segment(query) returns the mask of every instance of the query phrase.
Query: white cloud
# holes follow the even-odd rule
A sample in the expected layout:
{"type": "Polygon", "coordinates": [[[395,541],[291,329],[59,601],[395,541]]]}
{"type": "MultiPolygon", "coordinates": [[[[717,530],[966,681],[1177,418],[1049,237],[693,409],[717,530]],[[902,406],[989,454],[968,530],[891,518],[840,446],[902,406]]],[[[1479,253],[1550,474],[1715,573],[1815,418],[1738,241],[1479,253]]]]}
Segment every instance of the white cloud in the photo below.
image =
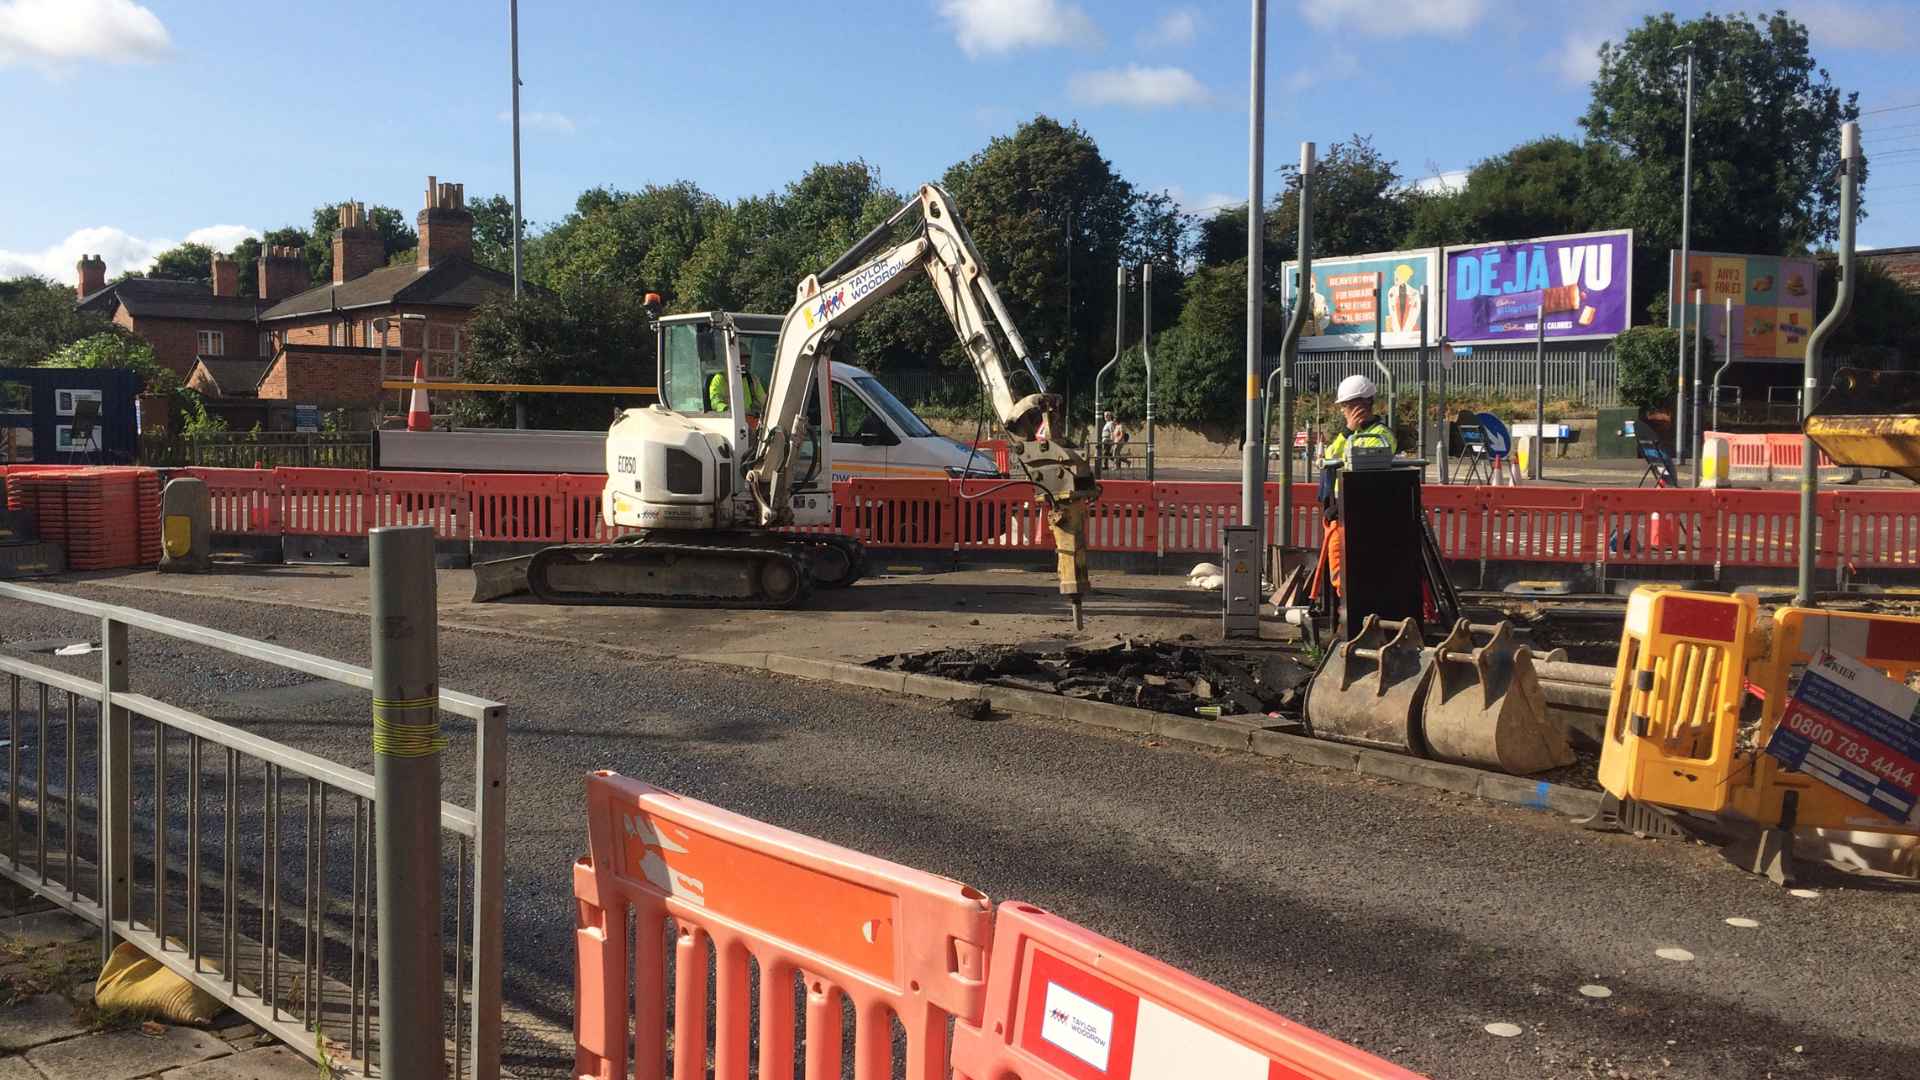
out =
{"type": "Polygon", "coordinates": [[[1202,19],[1198,10],[1192,7],[1181,7],[1168,12],[1151,27],[1137,36],[1136,41],[1142,48],[1177,48],[1192,43],[1202,26],[1202,19]]]}
{"type": "Polygon", "coordinates": [[[1891,3],[1861,3],[1850,0],[1803,0],[1793,8],[1792,14],[1806,23],[1813,42],[1818,45],[1888,52],[1902,52],[1914,43],[1915,23],[1911,8],[1891,3]]]}
{"type": "MultiPolygon", "coordinates": [[[[522,110],[521,119],[523,127],[539,129],[563,133],[572,133],[575,129],[575,124],[570,118],[561,113],[530,110],[522,110]]],[[[510,124],[512,120],[512,113],[508,111],[499,114],[499,120],[510,124]]]]}
{"type": "Polygon", "coordinates": [[[1067,91],[1072,100],[1085,105],[1122,104],[1141,109],[1206,104],[1211,96],[1204,86],[1190,73],[1179,67],[1144,68],[1130,65],[1127,69],[1077,73],[1068,79],[1067,91]]]}
{"type": "Polygon", "coordinates": [[[202,243],[216,251],[231,251],[241,240],[262,235],[257,230],[238,225],[215,225],[190,231],[183,240],[162,239],[142,240],[116,228],[101,226],[78,230],[59,242],[38,252],[13,252],[0,249],[0,279],[28,275],[38,275],[69,285],[77,283],[77,263],[85,254],[100,254],[106,263],[108,277],[113,278],[128,270],[146,270],[158,255],[185,242],[202,243]]]}
{"type": "Polygon", "coordinates": [[[129,0],[0,0],[0,67],[23,62],[59,72],[84,59],[111,62],[152,61],[168,55],[172,46],[164,27],[154,12],[129,0]]]}
{"type": "Polygon", "coordinates": [[[1226,207],[1243,206],[1247,203],[1246,197],[1217,192],[1212,192],[1196,195],[1179,185],[1170,185],[1162,190],[1183,213],[1206,216],[1226,207]]]}
{"type": "Polygon", "coordinates": [[[1577,33],[1566,37],[1557,60],[1561,77],[1567,84],[1574,85],[1591,83],[1599,74],[1601,63],[1598,50],[1610,39],[1605,34],[1577,33]]]}
{"type": "Polygon", "coordinates": [[[1300,0],[1300,10],[1309,22],[1322,29],[1349,28],[1370,36],[1401,37],[1427,33],[1456,34],[1465,30],[1493,8],[1500,0],[1426,0],[1420,3],[1409,3],[1404,0],[1300,0]]]}
{"type": "Polygon", "coordinates": [[[1062,5],[1058,0],[941,0],[940,11],[954,31],[960,47],[972,58],[1003,55],[1021,48],[1068,44],[1097,48],[1104,40],[1099,30],[1077,5],[1062,5]]]}
{"type": "Polygon", "coordinates": [[[1425,193],[1440,194],[1460,191],[1466,186],[1468,175],[1467,170],[1453,170],[1422,178],[1407,185],[1409,189],[1425,193]]]}

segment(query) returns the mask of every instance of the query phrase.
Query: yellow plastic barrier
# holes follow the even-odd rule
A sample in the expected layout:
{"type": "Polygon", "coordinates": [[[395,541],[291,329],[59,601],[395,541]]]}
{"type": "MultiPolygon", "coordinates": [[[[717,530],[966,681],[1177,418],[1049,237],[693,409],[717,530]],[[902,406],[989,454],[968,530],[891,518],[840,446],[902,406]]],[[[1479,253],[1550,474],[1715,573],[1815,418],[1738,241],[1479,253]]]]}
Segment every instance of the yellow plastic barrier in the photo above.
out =
{"type": "Polygon", "coordinates": [[[1729,782],[1747,765],[1736,757],[1739,715],[1746,662],[1760,652],[1763,641],[1756,628],[1758,605],[1756,596],[1642,589],[1631,596],[1598,773],[1602,786],[1616,797],[1671,807],[1714,812],[1729,806],[1729,782]]]}
{"type": "MultiPolygon", "coordinates": [[[[1752,682],[1765,696],[1756,744],[1763,749],[1784,714],[1785,702],[1800,672],[1816,652],[1828,650],[1849,656],[1902,682],[1920,668],[1920,618],[1784,607],[1775,611],[1770,652],[1752,666],[1752,682]]],[[[1787,793],[1797,793],[1793,823],[1803,827],[1914,834],[1920,830],[1897,823],[1807,773],[1791,771],[1772,756],[1760,751],[1731,789],[1733,809],[1769,826],[1782,823],[1787,793]]]]}

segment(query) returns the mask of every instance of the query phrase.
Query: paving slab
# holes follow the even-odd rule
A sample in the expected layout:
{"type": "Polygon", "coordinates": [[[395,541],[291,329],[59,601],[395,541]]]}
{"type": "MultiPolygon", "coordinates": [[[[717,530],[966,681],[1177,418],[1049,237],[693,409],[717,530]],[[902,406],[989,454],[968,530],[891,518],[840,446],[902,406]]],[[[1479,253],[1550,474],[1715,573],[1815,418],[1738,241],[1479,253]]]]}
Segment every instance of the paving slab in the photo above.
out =
{"type": "Polygon", "coordinates": [[[35,946],[85,940],[98,935],[93,925],[63,910],[52,909],[0,920],[0,937],[18,939],[35,946]]]}
{"type": "Polygon", "coordinates": [[[133,1080],[230,1054],[232,1049],[213,1034],[189,1027],[171,1025],[163,1035],[153,1036],[136,1029],[84,1037],[43,1046],[29,1052],[26,1059],[50,1080],[133,1080]]]}
{"type": "Polygon", "coordinates": [[[25,1001],[0,1008],[0,1050],[18,1051],[86,1033],[88,1026],[79,1020],[73,1007],[58,995],[49,993],[36,996],[25,1001]]]}
{"type": "Polygon", "coordinates": [[[161,1080],[311,1080],[319,1073],[315,1063],[299,1053],[283,1045],[275,1045],[229,1056],[205,1061],[160,1074],[161,1080]]]}
{"type": "Polygon", "coordinates": [[[0,1057],[0,1080],[46,1080],[45,1076],[36,1069],[22,1057],[0,1057]]]}

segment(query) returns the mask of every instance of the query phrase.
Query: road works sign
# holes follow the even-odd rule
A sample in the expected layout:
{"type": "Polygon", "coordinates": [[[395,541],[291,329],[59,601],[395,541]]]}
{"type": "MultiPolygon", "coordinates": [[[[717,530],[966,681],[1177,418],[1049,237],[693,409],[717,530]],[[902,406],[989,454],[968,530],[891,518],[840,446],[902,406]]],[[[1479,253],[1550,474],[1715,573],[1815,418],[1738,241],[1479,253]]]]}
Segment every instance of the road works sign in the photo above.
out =
{"type": "Polygon", "coordinates": [[[1787,765],[1816,778],[1902,824],[1920,825],[1920,718],[1920,694],[1848,655],[1823,651],[1812,658],[1766,750],[1787,765]]]}

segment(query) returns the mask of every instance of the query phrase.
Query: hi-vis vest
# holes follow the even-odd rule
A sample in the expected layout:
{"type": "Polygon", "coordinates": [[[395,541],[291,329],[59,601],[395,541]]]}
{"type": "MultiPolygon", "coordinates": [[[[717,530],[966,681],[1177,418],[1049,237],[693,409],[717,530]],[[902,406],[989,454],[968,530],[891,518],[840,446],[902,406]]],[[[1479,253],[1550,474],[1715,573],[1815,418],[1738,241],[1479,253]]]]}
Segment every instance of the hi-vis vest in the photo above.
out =
{"type": "Polygon", "coordinates": [[[1383,418],[1376,416],[1358,430],[1340,435],[1328,444],[1324,453],[1324,465],[1350,465],[1350,449],[1355,445],[1372,447],[1384,445],[1390,454],[1397,454],[1397,442],[1383,418]]]}

